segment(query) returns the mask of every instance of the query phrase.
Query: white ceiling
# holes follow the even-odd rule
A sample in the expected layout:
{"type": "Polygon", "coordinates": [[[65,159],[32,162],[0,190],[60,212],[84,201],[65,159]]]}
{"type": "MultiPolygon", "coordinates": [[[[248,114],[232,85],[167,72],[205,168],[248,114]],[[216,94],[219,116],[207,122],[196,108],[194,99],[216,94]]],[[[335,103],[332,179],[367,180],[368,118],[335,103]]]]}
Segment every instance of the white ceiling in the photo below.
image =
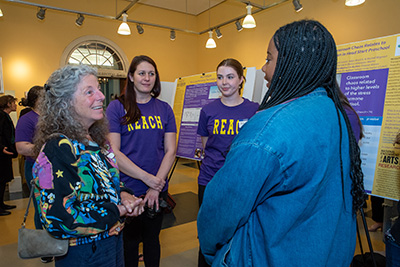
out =
{"type": "MultiPolygon", "coordinates": [[[[193,15],[198,15],[203,12],[227,0],[139,0],[137,3],[161,8],[176,11],[185,13],[193,15]]],[[[128,2],[133,2],[129,0],[125,0],[128,2]]]]}

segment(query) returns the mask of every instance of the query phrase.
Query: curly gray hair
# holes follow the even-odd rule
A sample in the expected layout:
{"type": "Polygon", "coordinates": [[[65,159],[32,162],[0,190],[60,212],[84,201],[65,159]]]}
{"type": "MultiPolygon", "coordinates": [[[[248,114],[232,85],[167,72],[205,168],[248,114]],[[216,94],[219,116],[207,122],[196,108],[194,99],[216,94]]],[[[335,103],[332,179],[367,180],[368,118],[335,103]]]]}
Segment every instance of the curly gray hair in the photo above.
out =
{"type": "MultiPolygon", "coordinates": [[[[38,153],[45,142],[57,135],[62,134],[72,139],[85,143],[87,142],[87,131],[79,121],[74,106],[74,95],[78,85],[85,76],[92,75],[97,76],[97,70],[86,65],[68,65],[59,69],[52,73],[44,87],[45,91],[44,97],[39,106],[39,112],[40,116],[38,122],[34,141],[36,153],[38,153]]],[[[101,146],[105,145],[108,126],[105,117],[103,119],[95,122],[89,129],[89,134],[95,142],[101,146]]]]}

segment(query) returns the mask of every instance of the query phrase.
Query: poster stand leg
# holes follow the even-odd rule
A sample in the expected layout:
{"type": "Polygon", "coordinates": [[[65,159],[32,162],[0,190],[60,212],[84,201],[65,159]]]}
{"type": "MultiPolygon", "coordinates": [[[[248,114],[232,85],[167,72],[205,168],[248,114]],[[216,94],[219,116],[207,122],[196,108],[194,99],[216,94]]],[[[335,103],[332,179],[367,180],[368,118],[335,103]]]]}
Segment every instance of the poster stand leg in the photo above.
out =
{"type": "MultiPolygon", "coordinates": [[[[374,255],[374,251],[372,246],[371,239],[369,234],[368,227],[366,221],[364,212],[362,207],[361,206],[360,211],[362,220],[369,248],[371,257],[373,264],[374,267],[377,267],[376,261],[374,255]]],[[[364,262],[366,261],[364,252],[363,251],[358,225],[357,223],[357,233],[359,241],[361,253],[363,256],[364,262]]]]}
{"type": "Polygon", "coordinates": [[[361,255],[364,255],[364,253],[362,245],[360,233],[358,225],[358,222],[356,225],[357,233],[357,235],[359,243],[361,255]]]}
{"type": "Polygon", "coordinates": [[[176,157],[174,164],[172,168],[168,177],[168,183],[172,177],[173,173],[178,162],[180,157],[176,157]]]}
{"type": "MultiPolygon", "coordinates": [[[[178,162],[180,158],[181,157],[176,157],[175,161],[171,170],[168,177],[168,182],[169,182],[172,176],[178,162]]],[[[197,161],[197,165],[200,170],[201,161],[199,160],[194,160],[197,161]]]]}

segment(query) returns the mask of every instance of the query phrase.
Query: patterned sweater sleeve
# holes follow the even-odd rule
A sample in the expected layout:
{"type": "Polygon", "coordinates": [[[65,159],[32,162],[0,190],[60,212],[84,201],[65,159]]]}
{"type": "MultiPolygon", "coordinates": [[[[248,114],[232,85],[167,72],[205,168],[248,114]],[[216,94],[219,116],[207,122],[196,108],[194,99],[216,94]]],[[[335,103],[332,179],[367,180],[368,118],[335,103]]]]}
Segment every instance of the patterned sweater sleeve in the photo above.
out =
{"type": "Polygon", "coordinates": [[[119,219],[119,211],[117,205],[120,201],[118,186],[118,172],[105,158],[101,158],[94,151],[83,151],[77,152],[71,141],[65,138],[59,138],[48,141],[40,153],[33,168],[33,174],[36,183],[35,198],[39,208],[41,221],[48,232],[57,238],[74,238],[99,234],[110,229],[119,219]]]}

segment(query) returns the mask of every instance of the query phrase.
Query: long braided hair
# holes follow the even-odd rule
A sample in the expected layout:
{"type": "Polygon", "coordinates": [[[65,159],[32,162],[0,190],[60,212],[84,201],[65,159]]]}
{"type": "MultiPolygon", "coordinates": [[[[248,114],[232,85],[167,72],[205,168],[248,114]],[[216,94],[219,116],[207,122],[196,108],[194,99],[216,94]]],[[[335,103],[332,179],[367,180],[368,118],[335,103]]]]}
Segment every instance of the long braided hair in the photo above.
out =
{"type": "MultiPolygon", "coordinates": [[[[340,101],[336,79],[337,57],[337,53],[335,41],[329,32],[321,23],[311,20],[301,20],[286,25],[277,30],[273,37],[274,43],[278,51],[278,56],[274,74],[269,85],[269,89],[258,110],[263,110],[282,103],[291,99],[303,96],[313,91],[318,87],[322,87],[326,89],[328,95],[334,102],[339,120],[340,129],[342,128],[339,112],[343,115],[347,127],[350,144],[351,173],[352,185],[351,193],[353,198],[353,209],[355,213],[360,209],[364,203],[366,196],[364,191],[363,178],[361,167],[360,150],[355,138],[347,115],[340,101]]],[[[340,158],[341,175],[343,180],[343,172],[342,159],[340,158]]],[[[340,130],[340,144],[342,139],[342,131],[340,130]]]]}

